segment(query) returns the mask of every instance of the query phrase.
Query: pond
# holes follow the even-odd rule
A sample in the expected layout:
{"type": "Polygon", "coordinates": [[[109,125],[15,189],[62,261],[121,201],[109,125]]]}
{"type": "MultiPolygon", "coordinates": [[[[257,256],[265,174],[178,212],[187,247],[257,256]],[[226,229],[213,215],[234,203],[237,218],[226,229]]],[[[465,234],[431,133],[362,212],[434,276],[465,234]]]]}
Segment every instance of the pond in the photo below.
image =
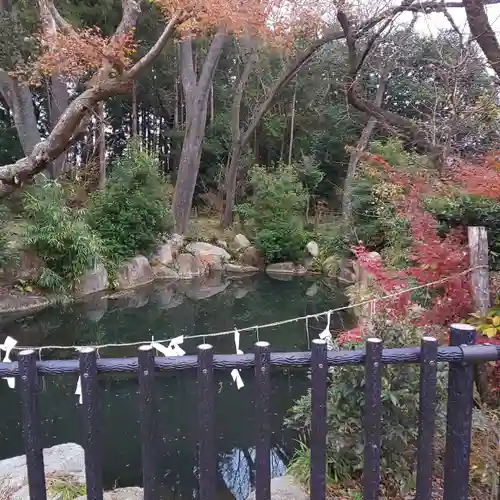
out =
{"type": "MultiPolygon", "coordinates": [[[[187,339],[181,347],[191,355],[207,334],[264,324],[323,311],[343,305],[345,301],[337,284],[308,278],[277,280],[263,275],[228,280],[217,276],[193,282],[171,284],[159,283],[113,299],[99,297],[66,307],[51,308],[28,317],[5,317],[0,320],[0,342],[8,335],[17,339],[20,345],[81,345],[114,343],[197,335],[196,339],[187,339]]],[[[157,384],[159,441],[158,472],[161,478],[162,498],[193,498],[196,490],[196,373],[183,372],[159,376],[157,384]]],[[[253,408],[254,388],[252,372],[243,371],[242,376],[245,386],[238,391],[228,372],[217,372],[216,414],[218,457],[218,497],[244,500],[253,486],[254,438],[253,408]]],[[[104,476],[106,488],[141,485],[141,477],[137,380],[131,376],[101,376],[100,383],[103,416],[104,476]]],[[[42,380],[41,409],[43,417],[44,448],[65,442],[81,442],[81,417],[79,413],[78,397],[74,395],[77,376],[46,377],[42,380]]],[[[282,427],[284,418],[295,400],[307,390],[308,381],[305,369],[272,372],[272,476],[282,475],[297,437],[282,427]]],[[[272,351],[301,351],[309,349],[310,341],[325,328],[325,319],[308,321],[308,329],[303,321],[241,333],[240,349],[250,351],[257,339],[270,342],[272,351]]],[[[24,453],[21,435],[19,397],[17,391],[9,390],[6,381],[0,381],[0,398],[2,405],[0,416],[0,460],[24,453]]],[[[206,337],[218,354],[235,353],[234,335],[206,337]]],[[[137,355],[135,347],[100,350],[101,357],[137,355]]],[[[41,356],[45,359],[76,358],[75,350],[57,351],[46,349],[41,356]]],[[[333,315],[331,331],[343,329],[344,317],[333,315]]]]}

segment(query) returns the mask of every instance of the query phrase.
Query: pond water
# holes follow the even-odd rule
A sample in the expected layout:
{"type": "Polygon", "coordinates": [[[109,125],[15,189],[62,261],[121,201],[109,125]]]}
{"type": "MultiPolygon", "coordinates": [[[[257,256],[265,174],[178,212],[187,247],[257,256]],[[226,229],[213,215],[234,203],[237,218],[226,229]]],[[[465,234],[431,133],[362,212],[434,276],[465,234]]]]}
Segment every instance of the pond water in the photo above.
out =
{"type": "MultiPolygon", "coordinates": [[[[179,335],[201,335],[196,339],[186,340],[182,347],[190,354],[195,353],[205,334],[268,323],[319,312],[343,305],[344,299],[336,284],[306,278],[277,281],[263,275],[227,280],[217,276],[190,283],[156,284],[112,300],[100,297],[64,308],[51,308],[28,317],[13,318],[8,316],[0,319],[0,342],[8,335],[17,339],[20,345],[85,345],[169,338],[179,335]]],[[[159,442],[158,472],[161,479],[162,498],[183,499],[196,497],[196,373],[183,373],[160,375],[157,383],[159,442]]],[[[254,388],[252,371],[242,373],[245,386],[238,391],[228,372],[217,372],[216,416],[218,457],[218,497],[244,500],[253,486],[254,438],[253,422],[254,388]]],[[[141,477],[137,380],[132,376],[107,376],[100,376],[103,419],[104,477],[106,488],[141,485],[141,477]]],[[[75,396],[76,376],[44,377],[40,402],[43,418],[44,448],[66,442],[81,442],[81,420],[77,396],[75,396]]],[[[301,370],[272,372],[272,476],[282,475],[297,437],[283,427],[283,419],[295,400],[308,389],[307,371],[301,370]]],[[[310,341],[324,329],[325,321],[310,320],[308,327],[301,321],[271,328],[242,332],[240,348],[247,353],[258,339],[270,342],[272,351],[301,351],[309,349],[310,341]]],[[[21,435],[19,394],[8,388],[6,381],[0,381],[0,400],[2,404],[0,415],[0,460],[24,453],[21,435]]],[[[232,334],[207,338],[218,354],[234,353],[234,340],[232,334]]],[[[101,357],[136,356],[136,348],[103,349],[101,357]]],[[[49,349],[43,352],[43,359],[76,358],[75,351],[54,351],[49,349]]],[[[333,315],[331,331],[343,329],[344,317],[333,315]]]]}

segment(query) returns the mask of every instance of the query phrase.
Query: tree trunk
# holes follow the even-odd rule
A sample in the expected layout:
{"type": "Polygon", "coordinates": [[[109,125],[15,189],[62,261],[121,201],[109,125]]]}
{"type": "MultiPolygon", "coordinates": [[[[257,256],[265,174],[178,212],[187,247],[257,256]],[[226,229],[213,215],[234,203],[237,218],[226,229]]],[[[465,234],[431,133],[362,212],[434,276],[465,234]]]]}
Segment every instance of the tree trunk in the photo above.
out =
{"type": "MultiPolygon", "coordinates": [[[[342,202],[342,214],[345,219],[350,219],[352,212],[352,199],[351,195],[352,185],[358,164],[364,151],[368,145],[370,138],[377,123],[377,119],[371,115],[363,130],[355,149],[351,153],[345,180],[342,202]]],[[[374,100],[374,105],[381,107],[387,83],[387,70],[383,69],[380,75],[377,91],[374,100]]]]}
{"type": "Polygon", "coordinates": [[[290,134],[289,144],[288,159],[288,164],[290,167],[292,161],[294,134],[295,121],[296,105],[297,80],[296,79],[293,96],[292,103],[291,117],[290,134]]]}
{"type": "Polygon", "coordinates": [[[13,78],[5,71],[0,69],[0,90],[12,114],[16,128],[23,151],[26,156],[31,154],[36,144],[40,142],[41,138],[38,130],[33,101],[31,92],[27,86],[21,84],[13,78]]]}
{"type": "Polygon", "coordinates": [[[213,39],[202,69],[199,81],[193,88],[192,83],[194,73],[191,44],[184,42],[181,47],[181,59],[184,63],[184,70],[180,72],[185,86],[185,95],[187,111],[187,120],[186,131],[181,154],[172,206],[172,210],[175,222],[175,229],[177,233],[184,234],[187,230],[200,163],[202,147],[206,126],[210,85],[213,80],[216,68],[227,38],[225,30],[219,30],[213,39]],[[191,49],[190,55],[187,50],[191,49]]]}
{"type": "MultiPolygon", "coordinates": [[[[221,223],[222,227],[226,228],[231,226],[233,219],[233,213],[235,201],[238,170],[242,149],[246,145],[242,143],[242,138],[240,121],[241,105],[244,91],[253,67],[258,55],[256,49],[252,47],[236,87],[231,110],[231,128],[232,142],[230,154],[230,160],[226,169],[224,189],[225,202],[221,216],[221,223]]],[[[246,138],[247,143],[249,138],[246,138]]]]}
{"type": "MultiPolygon", "coordinates": [[[[69,102],[69,93],[66,85],[58,75],[53,75],[50,80],[50,92],[49,101],[50,105],[49,109],[50,115],[50,125],[52,131],[61,116],[68,106],[69,102]]],[[[48,169],[50,177],[54,179],[58,178],[64,170],[67,159],[67,153],[63,152],[59,157],[52,162],[48,169]]]]}
{"type": "Polygon", "coordinates": [[[98,106],[98,121],[99,119],[98,134],[99,166],[99,184],[98,182],[99,189],[104,189],[106,182],[106,153],[105,130],[105,118],[104,105],[101,101],[98,106]]]}

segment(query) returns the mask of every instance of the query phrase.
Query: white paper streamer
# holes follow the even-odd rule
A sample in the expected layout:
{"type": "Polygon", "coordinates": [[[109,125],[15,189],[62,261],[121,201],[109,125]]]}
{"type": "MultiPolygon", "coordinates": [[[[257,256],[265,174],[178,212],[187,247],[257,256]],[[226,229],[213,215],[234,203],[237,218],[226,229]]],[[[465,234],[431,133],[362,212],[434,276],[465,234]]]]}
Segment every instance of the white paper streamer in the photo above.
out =
{"type": "Polygon", "coordinates": [[[320,334],[319,333],[319,338],[323,340],[326,340],[327,344],[327,349],[329,350],[333,350],[335,349],[335,345],[330,331],[330,327],[331,315],[333,311],[329,310],[327,314],[327,324],[324,331],[320,334]]]}
{"type": "MultiPolygon", "coordinates": [[[[236,384],[238,390],[239,390],[244,387],[244,383],[241,377],[240,372],[238,369],[234,369],[231,371],[231,375],[233,380],[236,384]]],[[[234,340],[235,344],[236,354],[241,355],[244,353],[239,349],[240,341],[240,333],[235,327],[234,332],[234,340]]]]}
{"type": "MultiPolygon", "coordinates": [[[[3,359],[3,363],[12,362],[10,356],[12,349],[16,346],[17,342],[13,337],[8,336],[5,340],[3,345],[0,345],[0,349],[5,350],[5,355],[3,359]]],[[[8,384],[9,388],[14,389],[15,387],[15,377],[4,377],[8,384]]]]}
{"type": "Polygon", "coordinates": [[[77,381],[76,389],[74,394],[78,396],[79,396],[79,404],[82,404],[83,401],[82,396],[81,377],[79,377],[77,381]]]}
{"type": "Polygon", "coordinates": [[[238,390],[239,390],[244,387],[244,383],[242,379],[238,369],[234,369],[231,371],[231,375],[233,379],[233,380],[236,384],[238,390]]]}
{"type": "Polygon", "coordinates": [[[180,336],[173,338],[170,342],[168,346],[165,346],[159,343],[152,341],[151,344],[152,347],[165,356],[183,356],[187,353],[179,346],[184,342],[184,336],[180,336]]]}

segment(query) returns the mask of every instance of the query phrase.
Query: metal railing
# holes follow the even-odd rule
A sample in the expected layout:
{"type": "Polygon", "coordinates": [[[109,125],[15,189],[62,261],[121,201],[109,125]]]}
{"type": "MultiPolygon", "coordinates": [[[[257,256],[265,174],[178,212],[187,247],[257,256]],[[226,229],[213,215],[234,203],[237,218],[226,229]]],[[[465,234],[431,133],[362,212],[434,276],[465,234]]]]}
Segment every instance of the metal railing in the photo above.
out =
{"type": "Polygon", "coordinates": [[[155,402],[154,398],[155,372],[196,369],[198,389],[198,467],[200,500],[216,500],[216,457],[214,400],[215,396],[214,370],[249,369],[253,367],[256,380],[255,409],[256,435],[255,483],[257,500],[270,500],[270,468],[271,430],[270,421],[271,367],[302,367],[311,369],[310,500],[325,500],[328,368],[334,365],[365,364],[364,447],[363,500],[379,499],[381,446],[381,379],[384,364],[420,363],[419,426],[416,459],[416,500],[430,500],[432,495],[433,441],[435,423],[437,362],[449,362],[447,422],[444,473],[444,500],[464,500],[468,499],[469,465],[473,402],[473,363],[500,360],[500,346],[474,345],[475,330],[468,325],[455,324],[450,329],[450,346],[439,347],[436,338],[424,337],[419,348],[384,349],[381,339],[368,338],[364,350],[327,351],[326,341],[317,339],[313,340],[311,352],[271,353],[268,342],[256,342],[254,354],[236,355],[214,355],[212,345],[199,345],[197,356],[171,357],[155,357],[152,346],[140,346],[137,358],[98,359],[96,350],[91,347],[81,348],[79,360],[38,361],[35,349],[19,352],[18,363],[0,363],[0,377],[18,377],[21,396],[23,427],[30,495],[31,500],[46,500],[41,421],[39,407],[39,376],[79,373],[81,378],[87,499],[103,500],[102,458],[98,388],[98,373],[137,373],[139,381],[139,398],[144,500],[159,500],[155,451],[157,439],[155,402]]]}

